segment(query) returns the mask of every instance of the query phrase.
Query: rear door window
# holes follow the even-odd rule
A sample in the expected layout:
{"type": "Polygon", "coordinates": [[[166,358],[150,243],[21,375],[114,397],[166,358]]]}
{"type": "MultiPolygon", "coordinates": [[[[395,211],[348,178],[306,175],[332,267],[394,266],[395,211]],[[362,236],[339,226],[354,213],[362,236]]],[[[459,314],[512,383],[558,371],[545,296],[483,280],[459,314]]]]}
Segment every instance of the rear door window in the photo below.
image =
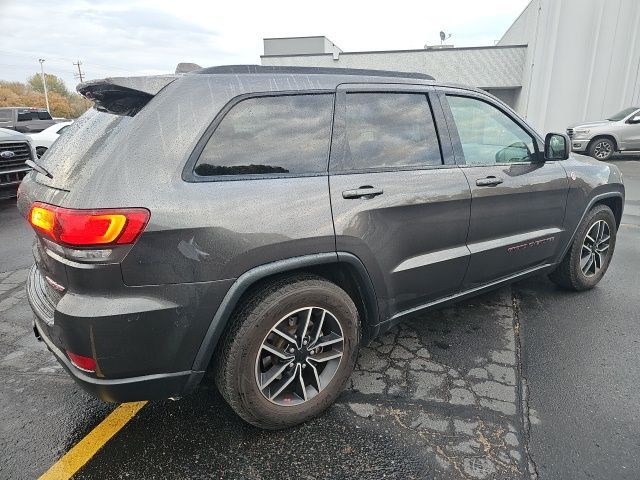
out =
{"type": "Polygon", "coordinates": [[[440,150],[432,114],[426,94],[414,93],[348,93],[346,97],[346,142],[344,158],[338,169],[359,171],[360,170],[432,166],[442,164],[440,150]]]}
{"type": "Polygon", "coordinates": [[[205,177],[243,175],[259,175],[314,174],[327,172],[328,153],[333,107],[333,94],[304,94],[247,98],[241,101],[231,108],[216,128],[200,155],[195,167],[196,175],[205,177]]]}
{"type": "Polygon", "coordinates": [[[30,111],[18,111],[18,114],[17,121],[31,121],[33,118],[32,112],[30,111]]]}

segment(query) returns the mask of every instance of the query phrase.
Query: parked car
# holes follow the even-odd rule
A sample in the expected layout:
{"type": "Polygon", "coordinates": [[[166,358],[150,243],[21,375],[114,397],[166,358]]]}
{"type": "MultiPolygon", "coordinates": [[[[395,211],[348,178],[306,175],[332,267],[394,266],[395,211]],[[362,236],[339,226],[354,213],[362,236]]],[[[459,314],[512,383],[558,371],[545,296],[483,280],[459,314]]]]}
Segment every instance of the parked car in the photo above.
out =
{"type": "Polygon", "coordinates": [[[46,128],[56,123],[46,109],[23,107],[2,107],[0,110],[0,128],[6,128],[15,130],[24,133],[35,133],[40,132],[46,128]]]}
{"type": "Polygon", "coordinates": [[[0,128],[0,199],[4,199],[15,197],[19,184],[31,168],[24,162],[35,159],[35,152],[30,141],[24,134],[8,129],[0,128]]]}
{"type": "Polygon", "coordinates": [[[29,135],[30,138],[36,150],[38,158],[42,157],[42,156],[52,144],[63,132],[67,127],[73,123],[72,121],[66,121],[64,122],[57,123],[45,129],[41,132],[29,135]]]}
{"type": "Polygon", "coordinates": [[[640,107],[631,107],[623,110],[605,120],[578,124],[568,127],[567,132],[572,142],[572,150],[577,153],[585,153],[599,160],[608,160],[616,153],[627,154],[631,153],[640,154],[640,107]]]}
{"type": "Polygon", "coordinates": [[[556,283],[572,290],[594,288],[609,267],[623,210],[624,188],[618,167],[571,154],[569,140],[563,133],[541,137],[506,105],[482,90],[434,82],[428,75],[352,69],[233,66],[207,68],[183,75],[140,78],[113,78],[80,84],[79,92],[97,104],[66,130],[67,141],[54,143],[37,170],[29,174],[22,185],[18,208],[38,234],[26,292],[35,315],[35,331],[75,380],[86,390],[106,400],[116,402],[184,396],[204,380],[209,368],[224,399],[244,420],[264,428],[288,427],[315,417],[335,401],[354,368],[359,347],[411,315],[533,275],[549,273],[556,283]]]}

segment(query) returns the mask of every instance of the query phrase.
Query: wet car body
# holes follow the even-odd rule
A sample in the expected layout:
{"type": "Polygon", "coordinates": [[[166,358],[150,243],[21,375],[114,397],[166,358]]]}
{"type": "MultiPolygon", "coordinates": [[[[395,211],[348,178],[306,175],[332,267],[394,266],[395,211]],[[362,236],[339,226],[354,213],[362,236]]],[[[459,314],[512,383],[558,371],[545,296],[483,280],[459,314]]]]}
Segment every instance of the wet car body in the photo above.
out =
{"type": "MultiPolygon", "coordinates": [[[[620,223],[625,190],[616,167],[578,155],[562,161],[496,166],[489,174],[501,173],[506,182],[481,195],[488,204],[483,215],[508,233],[486,232],[478,222],[475,243],[467,240],[473,193],[469,185],[469,170],[462,162],[459,142],[447,131],[453,120],[443,95],[462,91],[515,116],[505,105],[479,90],[438,84],[429,79],[364,71],[358,74],[255,67],[205,69],[192,74],[141,79],[113,79],[80,86],[80,92],[97,99],[98,108],[119,114],[91,110],[69,127],[64,139],[54,143],[41,164],[53,177],[32,171],[23,182],[17,206],[26,218],[35,202],[71,209],[144,208],[151,212],[147,227],[134,244],[113,246],[98,252],[62,246],[39,235],[34,246],[35,265],[28,280],[29,300],[35,314],[35,331],[84,389],[111,402],[184,396],[200,383],[231,315],[244,294],[266,279],[286,272],[308,271],[334,279],[349,277],[363,317],[364,341],[386,330],[411,313],[467,297],[529,275],[549,272],[562,260],[584,215],[598,201],[610,205],[620,223]],[[307,93],[336,95],[339,100],[342,88],[416,90],[429,96],[438,130],[443,166],[434,169],[360,173],[355,177],[328,171],[321,174],[294,176],[274,174],[264,178],[203,179],[193,174],[195,162],[218,123],[236,103],[252,96],[307,93]],[[373,177],[384,186],[384,203],[343,203],[332,195],[327,183],[334,182],[334,191],[371,184],[373,177]],[[96,360],[96,372],[82,372],[67,357],[68,350],[96,360]],[[526,225],[526,219],[505,207],[516,196],[540,225],[526,225]],[[505,258],[517,258],[518,271],[503,270],[505,258]],[[405,233],[396,230],[418,220],[420,231],[405,233]],[[410,241],[417,234],[432,239],[423,244],[410,241]],[[553,218],[554,225],[542,224],[544,218],[553,218]],[[437,240],[428,235],[435,230],[441,233],[437,240]],[[476,272],[493,271],[489,279],[476,272]]],[[[535,139],[537,152],[543,150],[543,140],[521,120],[517,120],[535,139]]],[[[342,126],[334,114],[332,142],[339,142],[342,126]]]]}

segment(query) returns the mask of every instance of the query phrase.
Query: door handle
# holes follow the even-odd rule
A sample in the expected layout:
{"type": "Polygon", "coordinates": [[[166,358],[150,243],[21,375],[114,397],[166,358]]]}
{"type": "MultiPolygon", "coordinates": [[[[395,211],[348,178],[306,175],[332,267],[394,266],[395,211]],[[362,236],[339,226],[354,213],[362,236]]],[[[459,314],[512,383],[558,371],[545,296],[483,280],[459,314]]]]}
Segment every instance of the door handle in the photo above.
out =
{"type": "Polygon", "coordinates": [[[356,199],[361,198],[370,199],[375,197],[384,193],[383,189],[374,187],[366,185],[367,186],[362,186],[357,189],[343,191],[342,195],[344,199],[356,199]]]}
{"type": "Polygon", "coordinates": [[[490,176],[485,178],[476,180],[476,185],[479,186],[495,186],[500,184],[503,183],[503,179],[498,177],[492,176],[490,176]]]}

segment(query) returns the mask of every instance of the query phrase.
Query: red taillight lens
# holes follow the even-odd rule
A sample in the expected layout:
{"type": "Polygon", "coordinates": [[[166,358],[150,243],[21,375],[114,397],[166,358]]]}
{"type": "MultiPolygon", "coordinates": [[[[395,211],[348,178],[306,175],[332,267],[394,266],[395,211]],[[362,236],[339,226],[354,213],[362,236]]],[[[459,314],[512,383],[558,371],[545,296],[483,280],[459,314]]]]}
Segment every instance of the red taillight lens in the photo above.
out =
{"type": "Polygon", "coordinates": [[[76,247],[91,247],[134,243],[146,226],[150,215],[148,210],[140,208],[83,210],[79,209],[70,209],[54,206],[39,202],[35,202],[31,209],[29,217],[30,224],[38,231],[60,244],[76,247]]]}
{"type": "Polygon", "coordinates": [[[67,351],[67,355],[74,366],[84,371],[91,372],[95,372],[96,368],[96,363],[94,359],[90,357],[83,356],[67,351]]]}

